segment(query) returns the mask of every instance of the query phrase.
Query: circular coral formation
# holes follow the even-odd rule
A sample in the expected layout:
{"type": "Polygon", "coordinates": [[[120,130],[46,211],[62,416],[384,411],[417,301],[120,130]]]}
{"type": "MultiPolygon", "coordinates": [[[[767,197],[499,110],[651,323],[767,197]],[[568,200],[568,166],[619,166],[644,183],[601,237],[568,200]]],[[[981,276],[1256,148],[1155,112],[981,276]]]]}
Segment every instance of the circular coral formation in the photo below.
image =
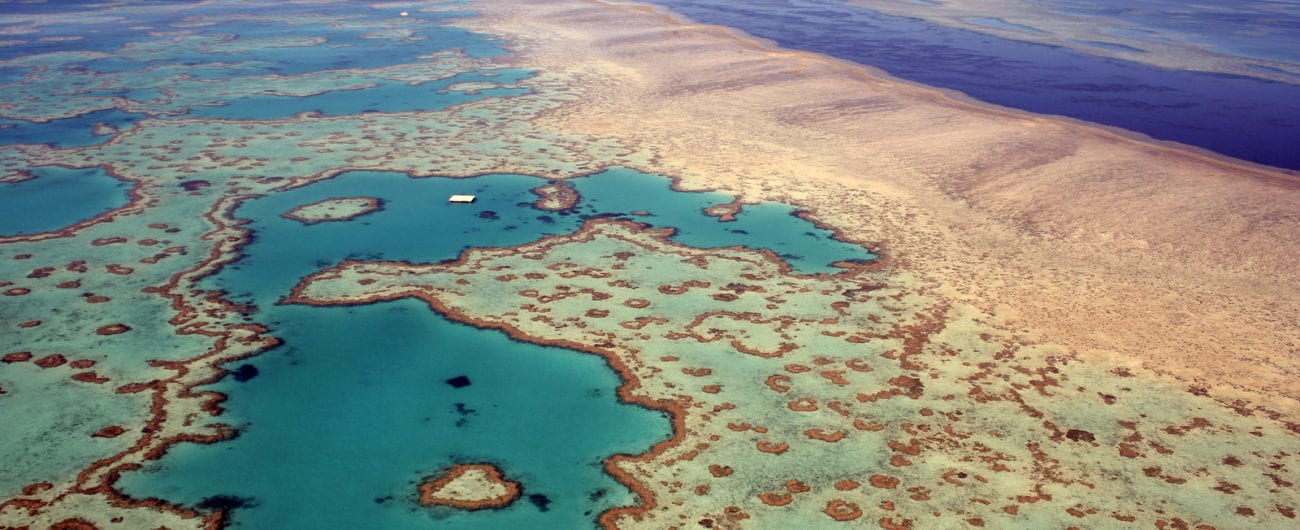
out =
{"type": "Polygon", "coordinates": [[[859,518],[863,513],[860,507],[856,504],[837,499],[829,502],[825,510],[827,515],[838,521],[850,521],[859,518]]]}
{"type": "Polygon", "coordinates": [[[46,369],[61,366],[67,363],[67,359],[61,354],[50,354],[35,361],[35,364],[40,367],[46,369]]]}
{"type": "Polygon", "coordinates": [[[900,478],[880,475],[872,475],[869,479],[870,484],[875,487],[883,489],[893,489],[897,487],[900,482],[900,478]]]}
{"type": "Polygon", "coordinates": [[[420,496],[418,502],[425,506],[445,506],[467,510],[493,509],[502,508],[514,502],[521,495],[521,489],[518,483],[504,478],[503,474],[496,466],[489,464],[458,464],[439,477],[431,477],[419,485],[420,496]]]}
{"type": "Polygon", "coordinates": [[[115,323],[103,326],[102,326],[96,330],[96,334],[107,336],[120,334],[131,330],[133,328],[121,323],[115,323]]]}
{"type": "Polygon", "coordinates": [[[114,438],[125,433],[125,428],[115,425],[110,425],[99,430],[91,436],[93,437],[104,438],[114,438]]]}

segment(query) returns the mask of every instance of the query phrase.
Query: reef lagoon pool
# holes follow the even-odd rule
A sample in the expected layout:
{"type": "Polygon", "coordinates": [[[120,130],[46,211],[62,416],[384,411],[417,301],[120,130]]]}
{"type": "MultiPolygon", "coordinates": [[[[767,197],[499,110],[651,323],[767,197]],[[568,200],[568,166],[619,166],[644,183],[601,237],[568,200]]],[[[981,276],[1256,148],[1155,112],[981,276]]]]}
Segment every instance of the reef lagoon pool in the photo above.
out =
{"type": "Polygon", "coordinates": [[[432,262],[453,259],[469,247],[510,247],[577,230],[587,218],[620,217],[678,230],[673,240],[692,247],[747,246],[769,249],[803,273],[835,272],[834,262],[865,262],[875,256],[798,216],[793,206],[771,203],[742,206],[732,222],[705,214],[704,209],[735,200],[725,193],[673,191],[671,179],[622,167],[568,181],[580,198],[570,208],[554,211],[536,209],[534,189],[549,181],[525,175],[489,175],[471,178],[413,178],[401,173],[361,171],[244,202],[235,215],[250,220],[253,237],[240,260],[209,280],[206,287],[227,290],[234,301],[257,307],[251,317],[269,327],[285,344],[256,358],[226,367],[235,374],[208,388],[230,396],[222,420],[240,428],[239,438],[213,445],[182,444],[144,472],[124,475],[118,485],[131,496],[173,499],[189,506],[234,508],[232,520],[237,527],[424,527],[433,519],[462,528],[589,528],[600,512],[636,501],[629,490],[605,473],[602,461],[617,453],[637,454],[672,435],[664,414],[618,401],[615,391],[622,381],[603,359],[590,354],[514,341],[502,332],[453,323],[412,299],[349,307],[316,307],[278,303],[302,277],[348,258],[432,262]],[[456,463],[490,462],[524,485],[524,498],[505,509],[470,512],[417,506],[411,495],[420,479],[456,463]],[[378,198],[381,209],[344,221],[305,223],[283,216],[296,208],[330,198],[359,196],[378,198]],[[463,193],[477,195],[473,204],[449,204],[448,196],[463,193]]]}

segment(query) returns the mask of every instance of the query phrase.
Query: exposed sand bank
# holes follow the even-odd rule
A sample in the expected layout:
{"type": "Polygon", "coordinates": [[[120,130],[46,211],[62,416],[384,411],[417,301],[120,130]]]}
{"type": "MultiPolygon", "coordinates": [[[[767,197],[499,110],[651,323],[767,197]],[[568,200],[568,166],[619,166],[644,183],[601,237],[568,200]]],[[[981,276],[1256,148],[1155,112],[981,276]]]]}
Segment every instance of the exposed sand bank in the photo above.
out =
{"type": "Polygon", "coordinates": [[[1065,347],[1071,354],[1135,364],[1224,392],[1229,386],[1294,415],[1300,331],[1291,316],[1300,313],[1300,181],[1287,173],[1237,165],[1183,149],[1126,138],[1100,128],[958,101],[941,92],[892,80],[842,62],[812,54],[776,49],[721,28],[689,24],[644,5],[571,1],[483,2],[476,7],[484,16],[460,24],[509,37],[520,45],[508,62],[541,69],[544,76],[570,77],[581,98],[535,121],[538,127],[610,139],[653,156],[643,169],[681,177],[684,188],[721,188],[747,198],[795,201],[855,240],[884,242],[888,259],[934,292],[996,314],[998,326],[1065,347]]]}

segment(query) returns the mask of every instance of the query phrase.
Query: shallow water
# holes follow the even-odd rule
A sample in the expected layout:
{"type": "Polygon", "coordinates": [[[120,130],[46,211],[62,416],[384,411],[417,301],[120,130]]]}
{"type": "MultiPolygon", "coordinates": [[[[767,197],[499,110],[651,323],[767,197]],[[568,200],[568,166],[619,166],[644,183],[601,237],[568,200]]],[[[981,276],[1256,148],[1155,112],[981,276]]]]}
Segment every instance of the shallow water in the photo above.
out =
{"type": "Polygon", "coordinates": [[[67,118],[57,119],[39,123],[21,120],[0,119],[0,144],[48,144],[57,148],[83,147],[101,143],[111,138],[108,134],[98,135],[94,133],[96,124],[105,124],[119,129],[127,128],[146,115],[142,114],[123,112],[117,109],[105,109],[67,118]]]}
{"type": "Polygon", "coordinates": [[[633,502],[630,492],[602,472],[601,460],[617,452],[640,453],[671,434],[667,419],[659,413],[616,401],[617,376],[602,360],[592,355],[516,342],[499,333],[449,322],[412,299],[363,306],[325,308],[276,304],[303,276],[347,258],[434,262],[455,257],[467,247],[507,247],[576,230],[586,218],[613,215],[681,229],[674,239],[696,247],[751,244],[786,255],[805,272],[834,270],[830,262],[874,257],[860,247],[830,239],[831,233],[795,216],[790,205],[765,204],[746,207],[734,222],[722,223],[701,209],[733,200],[728,194],[674,192],[669,179],[621,168],[572,181],[584,199],[568,212],[534,210],[532,189],[547,181],[522,175],[491,175],[467,179],[411,178],[399,173],[358,172],[247,202],[236,214],[251,220],[256,239],[245,248],[246,257],[207,283],[230,291],[233,299],[258,305],[257,321],[268,324],[285,345],[247,363],[258,375],[240,384],[230,377],[213,387],[231,396],[221,420],[241,426],[241,437],[212,446],[179,446],[148,473],[126,474],[119,485],[132,496],[158,496],[194,506],[220,495],[248,500],[234,518],[243,528],[354,526],[413,528],[438,520],[464,528],[577,528],[592,525],[597,513],[633,502]],[[469,513],[415,506],[415,481],[453,464],[483,461],[499,464],[508,478],[523,482],[526,497],[505,510],[469,513]],[[372,196],[384,200],[384,208],[349,221],[306,225],[280,216],[293,208],[329,197],[372,196]],[[447,196],[458,193],[476,194],[479,200],[469,205],[446,203],[447,196]],[[445,380],[464,375],[474,383],[455,390],[445,380]],[[527,495],[545,495],[545,511],[527,495]]]}
{"type": "Polygon", "coordinates": [[[490,97],[510,97],[528,93],[529,89],[500,87],[481,90],[471,93],[446,90],[456,83],[484,83],[513,84],[532,74],[526,70],[499,70],[493,72],[496,76],[486,77],[479,73],[462,74],[442,80],[417,84],[389,81],[374,87],[355,90],[333,90],[310,96],[260,95],[231,99],[224,106],[196,106],[179,118],[218,119],[270,120],[287,119],[301,113],[310,111],[329,116],[338,116],[371,112],[431,111],[490,97]]]}
{"type": "Polygon", "coordinates": [[[100,168],[79,169],[45,166],[30,169],[36,178],[15,183],[0,183],[0,236],[24,235],[57,230],[124,205],[129,201],[130,184],[113,177],[100,168]]]}

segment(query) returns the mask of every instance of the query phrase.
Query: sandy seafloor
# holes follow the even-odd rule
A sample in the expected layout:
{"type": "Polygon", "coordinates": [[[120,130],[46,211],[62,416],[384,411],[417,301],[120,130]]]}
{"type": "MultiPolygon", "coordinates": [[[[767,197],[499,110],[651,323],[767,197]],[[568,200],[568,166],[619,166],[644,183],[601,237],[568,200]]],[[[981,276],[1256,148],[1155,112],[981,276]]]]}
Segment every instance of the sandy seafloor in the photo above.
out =
{"type": "MultiPolygon", "coordinates": [[[[580,0],[479,1],[470,3],[157,3],[91,6],[0,4],[0,386],[0,528],[286,527],[628,528],[1015,527],[1291,528],[1296,522],[1300,419],[1300,185],[1295,172],[1225,157],[1207,145],[1166,144],[1129,131],[991,105],[826,55],[792,49],[642,4],[580,0]],[[502,484],[454,484],[451,471],[489,468],[502,484]],[[452,505],[421,505],[422,491],[445,486],[452,505]],[[469,206],[444,202],[458,192],[480,196],[469,206]]],[[[1130,61],[1123,30],[1099,36],[1009,0],[987,17],[960,1],[926,14],[890,2],[881,10],[1007,35],[1130,61]]],[[[1176,24],[1142,64],[1243,75],[1286,93],[1293,60],[1226,39],[1204,44],[1176,24]]],[[[1135,18],[1142,31],[1160,30],[1159,20],[1135,18]]]]}

